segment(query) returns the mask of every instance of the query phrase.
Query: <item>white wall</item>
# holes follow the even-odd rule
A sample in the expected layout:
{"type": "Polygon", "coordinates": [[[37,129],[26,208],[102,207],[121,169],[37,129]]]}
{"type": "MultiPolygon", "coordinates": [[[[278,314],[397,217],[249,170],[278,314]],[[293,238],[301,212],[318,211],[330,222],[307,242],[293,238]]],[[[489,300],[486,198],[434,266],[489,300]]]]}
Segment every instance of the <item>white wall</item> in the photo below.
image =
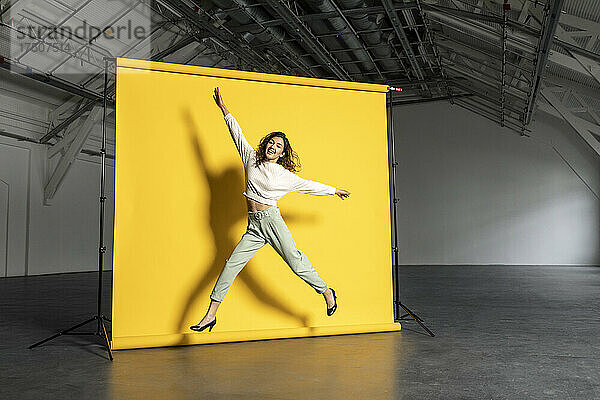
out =
{"type": "MultiPolygon", "coordinates": [[[[58,154],[48,163],[45,146],[0,136],[0,277],[98,270],[100,158],[79,154],[50,204],[44,205],[44,187],[60,156],[58,154]]],[[[38,138],[48,131],[48,113],[71,96],[34,81],[0,70],[0,130],[27,137],[38,138]]],[[[105,244],[107,248],[105,255],[105,269],[112,269],[112,231],[114,210],[113,185],[114,169],[112,160],[107,160],[105,244]]],[[[98,151],[100,146],[101,126],[97,123],[83,148],[98,151]]],[[[108,152],[114,154],[114,130],[108,130],[109,140],[108,152]]]]}
{"type": "Polygon", "coordinates": [[[397,181],[400,265],[504,264],[509,265],[600,265],[600,158],[566,123],[548,114],[537,112],[532,127],[531,138],[523,137],[486,119],[447,102],[395,107],[394,120],[397,167],[397,181]],[[553,149],[552,144],[566,161],[553,149]]]}
{"type": "MultiPolygon", "coordinates": [[[[52,171],[46,168],[45,148],[39,145],[19,142],[5,138],[0,138],[0,180],[7,182],[9,187],[8,238],[8,263],[6,267],[0,259],[1,276],[17,276],[98,270],[100,172],[100,159],[82,154],[77,158],[50,205],[44,205],[43,187],[46,180],[45,175],[52,171]]],[[[112,269],[112,231],[114,211],[114,169],[112,160],[107,160],[105,219],[105,269],[112,269]]],[[[0,218],[0,229],[2,229],[2,218],[0,218]]]]}
{"type": "Polygon", "coordinates": [[[28,218],[29,178],[30,150],[17,146],[0,146],[0,184],[3,188],[2,190],[3,198],[0,202],[0,228],[3,232],[0,235],[0,276],[24,275],[27,259],[27,232],[28,218]]]}

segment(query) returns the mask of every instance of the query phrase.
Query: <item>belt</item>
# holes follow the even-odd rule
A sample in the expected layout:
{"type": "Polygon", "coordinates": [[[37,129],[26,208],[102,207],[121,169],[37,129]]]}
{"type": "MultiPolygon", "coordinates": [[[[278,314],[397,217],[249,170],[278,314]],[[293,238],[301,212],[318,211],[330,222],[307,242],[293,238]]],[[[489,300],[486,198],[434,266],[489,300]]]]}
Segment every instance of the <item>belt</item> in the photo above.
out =
{"type": "Polygon", "coordinates": [[[274,206],[273,206],[264,210],[253,212],[249,211],[248,213],[250,218],[254,218],[255,219],[260,220],[270,215],[278,210],[278,207],[274,206]]]}

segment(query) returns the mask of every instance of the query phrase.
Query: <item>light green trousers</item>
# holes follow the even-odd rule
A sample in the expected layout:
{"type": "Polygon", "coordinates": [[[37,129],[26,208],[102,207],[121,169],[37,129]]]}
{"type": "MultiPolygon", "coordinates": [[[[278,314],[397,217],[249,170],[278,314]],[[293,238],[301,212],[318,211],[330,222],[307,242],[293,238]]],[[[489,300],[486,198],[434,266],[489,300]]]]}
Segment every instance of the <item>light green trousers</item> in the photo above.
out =
{"type": "Polygon", "coordinates": [[[248,212],[248,223],[246,231],[228,259],[212,291],[210,298],[216,301],[222,301],[235,278],[255,253],[267,243],[271,245],[297,275],[310,285],[319,294],[324,293],[328,287],[318,274],[307,257],[302,251],[297,249],[291,234],[282,217],[278,207],[273,206],[265,210],[256,212],[248,212]]]}

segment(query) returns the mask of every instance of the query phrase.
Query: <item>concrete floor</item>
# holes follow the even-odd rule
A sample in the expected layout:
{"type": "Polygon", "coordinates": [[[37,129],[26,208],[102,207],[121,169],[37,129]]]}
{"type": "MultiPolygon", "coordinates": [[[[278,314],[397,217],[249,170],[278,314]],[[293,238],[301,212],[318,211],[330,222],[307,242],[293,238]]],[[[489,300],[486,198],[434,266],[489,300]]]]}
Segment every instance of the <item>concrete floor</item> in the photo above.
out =
{"type": "MultiPolygon", "coordinates": [[[[431,339],[413,322],[404,322],[402,332],[292,339],[122,351],[115,352],[115,361],[111,363],[96,336],[64,336],[30,351],[27,346],[56,332],[86,319],[95,314],[96,274],[85,273],[0,279],[0,399],[314,399],[600,399],[600,267],[523,267],[483,266],[437,267],[402,267],[402,301],[424,319],[437,336],[431,339]]],[[[104,311],[110,313],[110,281],[106,285],[104,311]]]]}

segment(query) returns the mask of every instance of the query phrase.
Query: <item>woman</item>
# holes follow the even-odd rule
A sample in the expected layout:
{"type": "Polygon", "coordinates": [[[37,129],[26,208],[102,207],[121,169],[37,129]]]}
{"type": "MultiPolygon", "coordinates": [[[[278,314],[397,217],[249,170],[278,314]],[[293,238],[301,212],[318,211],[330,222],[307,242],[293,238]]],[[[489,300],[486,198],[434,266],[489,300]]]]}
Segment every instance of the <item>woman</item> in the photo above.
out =
{"type": "Polygon", "coordinates": [[[201,321],[189,329],[200,332],[209,327],[210,332],[216,323],[216,313],[234,279],[250,259],[265,243],[269,243],[288,264],[294,272],[324,297],[327,305],[327,315],[331,316],[337,308],[335,291],[327,286],[317,273],[304,253],[297,249],[290,232],[282,218],[276,201],[289,192],[296,192],[317,195],[338,195],[342,200],[349,197],[350,193],[318,182],[303,179],[294,174],[298,167],[297,154],[293,151],[288,139],[283,132],[271,132],[261,140],[257,151],[249,144],[235,118],[230,114],[221,97],[219,87],[214,90],[214,99],[223,114],[231,135],[243,162],[246,172],[246,191],[242,194],[246,197],[248,209],[248,223],[247,230],[228,259],[210,295],[211,301],[208,311],[201,321]]]}

